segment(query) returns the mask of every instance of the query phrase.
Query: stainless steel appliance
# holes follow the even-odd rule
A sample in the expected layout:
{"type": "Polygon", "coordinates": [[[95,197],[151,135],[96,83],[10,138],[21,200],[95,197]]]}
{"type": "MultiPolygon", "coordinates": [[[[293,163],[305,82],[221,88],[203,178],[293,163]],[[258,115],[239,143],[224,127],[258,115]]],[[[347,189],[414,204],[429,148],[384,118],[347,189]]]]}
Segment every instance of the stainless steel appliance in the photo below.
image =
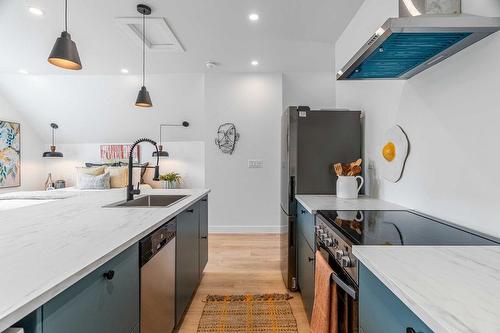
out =
{"type": "Polygon", "coordinates": [[[297,290],[295,227],[296,203],[295,194],[336,194],[336,178],[331,169],[331,164],[335,162],[350,162],[362,157],[361,145],[362,137],[361,112],[344,110],[311,110],[307,107],[290,107],[282,114],[281,143],[281,201],[280,236],[281,268],[284,281],[289,290],[297,290]]]}
{"type": "Polygon", "coordinates": [[[389,18],[368,40],[337,74],[337,80],[394,79],[407,79],[446,59],[456,53],[486,37],[500,29],[500,17],[482,17],[471,15],[461,14],[461,0],[399,0],[400,18],[389,18]]]}
{"type": "Polygon", "coordinates": [[[140,261],[141,269],[140,273],[141,281],[141,306],[140,313],[141,323],[140,331],[143,333],[169,333],[173,331],[175,324],[175,249],[176,221],[173,219],[140,241],[140,261]]]}
{"type": "Polygon", "coordinates": [[[330,265],[336,274],[334,278],[339,290],[339,332],[358,332],[358,307],[357,298],[359,289],[358,274],[358,261],[352,254],[352,245],[432,245],[436,246],[447,245],[454,245],[467,246],[472,245],[483,246],[496,245],[500,244],[500,240],[489,237],[422,214],[411,211],[318,211],[315,228],[317,249],[329,260],[330,265]]]}

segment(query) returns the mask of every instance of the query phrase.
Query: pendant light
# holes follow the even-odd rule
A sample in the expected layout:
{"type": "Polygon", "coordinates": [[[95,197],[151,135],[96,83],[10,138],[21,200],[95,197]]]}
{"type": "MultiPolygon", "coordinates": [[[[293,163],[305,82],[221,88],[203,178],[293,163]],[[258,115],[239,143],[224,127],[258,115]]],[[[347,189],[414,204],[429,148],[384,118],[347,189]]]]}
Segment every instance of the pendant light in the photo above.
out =
{"type": "Polygon", "coordinates": [[[65,23],[64,30],[61,35],[56,41],[50,54],[48,58],[48,62],[58,67],[71,70],[81,70],[82,67],[77,48],[75,42],[71,40],[71,35],[67,32],[68,24],[68,7],[67,0],[65,0],[65,23]]]}
{"type": "Polygon", "coordinates": [[[51,123],[50,125],[52,129],[52,144],[50,148],[50,151],[46,152],[44,152],[42,156],[45,157],[54,157],[61,158],[63,157],[63,153],[59,152],[56,151],[55,140],[55,130],[58,129],[58,125],[54,123],[51,123]]]}
{"type": "Polygon", "coordinates": [[[142,4],[137,5],[137,10],[142,16],[143,25],[142,34],[142,45],[143,49],[142,56],[142,86],[138,94],[137,99],[135,105],[139,107],[153,107],[152,102],[148,91],[145,86],[145,16],[151,14],[151,9],[149,6],[142,4]]]}
{"type": "Polygon", "coordinates": [[[163,151],[162,138],[162,128],[165,127],[189,127],[189,122],[183,120],[182,124],[160,124],[160,135],[158,145],[158,152],[156,151],[153,152],[152,157],[158,157],[156,156],[167,158],[165,157],[169,157],[169,153],[167,151],[163,151]]]}

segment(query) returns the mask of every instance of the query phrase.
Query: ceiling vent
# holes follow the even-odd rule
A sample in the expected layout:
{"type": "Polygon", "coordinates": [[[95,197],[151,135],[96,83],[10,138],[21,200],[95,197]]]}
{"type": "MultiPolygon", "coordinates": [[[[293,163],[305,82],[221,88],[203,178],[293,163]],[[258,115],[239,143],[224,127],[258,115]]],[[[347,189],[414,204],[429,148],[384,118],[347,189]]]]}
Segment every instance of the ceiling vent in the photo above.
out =
{"type": "MultiPolygon", "coordinates": [[[[147,26],[145,40],[146,47],[152,51],[175,52],[184,52],[185,50],[163,17],[157,17],[151,18],[147,17],[147,26]]],[[[136,42],[138,46],[142,46],[142,18],[138,17],[120,17],[115,19],[124,32],[136,42]]]]}

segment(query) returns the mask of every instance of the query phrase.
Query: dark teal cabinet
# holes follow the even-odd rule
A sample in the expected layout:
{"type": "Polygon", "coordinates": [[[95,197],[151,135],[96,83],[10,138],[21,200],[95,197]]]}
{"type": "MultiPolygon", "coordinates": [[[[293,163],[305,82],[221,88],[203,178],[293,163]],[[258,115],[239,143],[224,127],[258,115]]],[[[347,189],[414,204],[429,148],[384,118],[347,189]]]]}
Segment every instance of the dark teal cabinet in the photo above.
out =
{"type": "Polygon", "coordinates": [[[43,333],[130,333],[139,325],[139,262],[138,245],[136,244],[115,257],[51,300],[42,307],[42,321],[43,333]],[[112,278],[109,273],[105,278],[105,274],[112,272],[112,278]]]}
{"type": "Polygon", "coordinates": [[[314,267],[315,253],[311,248],[305,238],[301,233],[298,233],[297,238],[297,264],[298,268],[297,272],[299,289],[300,287],[301,296],[308,318],[311,319],[312,310],[314,299],[314,267]]]}
{"type": "Polygon", "coordinates": [[[297,231],[303,235],[311,248],[314,249],[315,247],[315,243],[314,236],[315,238],[314,227],[315,219],[314,215],[310,213],[299,203],[297,203],[297,231]]]}
{"type": "Polygon", "coordinates": [[[200,203],[200,210],[199,233],[200,238],[199,242],[199,261],[200,279],[206,265],[208,261],[208,197],[204,197],[200,203]]]}
{"type": "Polygon", "coordinates": [[[410,328],[419,333],[432,333],[432,330],[427,326],[396,296],[372,273],[364,266],[360,264],[359,273],[359,291],[360,323],[361,331],[365,333],[376,333],[383,332],[406,333],[410,328]]]}
{"type": "Polygon", "coordinates": [[[22,328],[24,329],[24,333],[42,333],[42,308],[39,308],[33,312],[14,325],[12,326],[15,327],[22,328]]]}
{"type": "Polygon", "coordinates": [[[297,233],[296,237],[297,247],[297,273],[298,285],[301,293],[301,297],[307,314],[309,319],[311,317],[314,300],[314,292],[315,246],[315,235],[314,230],[315,216],[311,214],[299,203],[297,205],[297,233]]]}
{"type": "Polygon", "coordinates": [[[177,217],[176,252],[176,324],[179,323],[190,302],[194,292],[199,284],[200,278],[200,254],[199,250],[200,244],[199,228],[200,214],[200,202],[197,202],[181,213],[177,217]]]}

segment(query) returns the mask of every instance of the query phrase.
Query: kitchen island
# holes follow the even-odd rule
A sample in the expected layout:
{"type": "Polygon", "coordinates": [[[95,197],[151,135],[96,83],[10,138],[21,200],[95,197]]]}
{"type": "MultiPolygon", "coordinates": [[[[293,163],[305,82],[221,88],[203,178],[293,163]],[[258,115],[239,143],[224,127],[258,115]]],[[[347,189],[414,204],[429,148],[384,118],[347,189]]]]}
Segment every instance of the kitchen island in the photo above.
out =
{"type": "Polygon", "coordinates": [[[489,333],[500,332],[500,247],[496,246],[367,246],[355,246],[352,253],[360,260],[364,267],[360,270],[360,313],[362,329],[367,333],[376,331],[381,327],[392,332],[391,328],[406,332],[440,333],[479,332],[489,333]]]}
{"type": "Polygon", "coordinates": [[[144,190],[141,194],[180,195],[188,196],[168,207],[103,207],[125,199],[125,190],[83,193],[79,196],[1,212],[0,227],[0,266],[2,270],[0,277],[0,332],[34,311],[91,273],[95,270],[132,246],[145,236],[207,195],[210,190],[144,190]]]}

